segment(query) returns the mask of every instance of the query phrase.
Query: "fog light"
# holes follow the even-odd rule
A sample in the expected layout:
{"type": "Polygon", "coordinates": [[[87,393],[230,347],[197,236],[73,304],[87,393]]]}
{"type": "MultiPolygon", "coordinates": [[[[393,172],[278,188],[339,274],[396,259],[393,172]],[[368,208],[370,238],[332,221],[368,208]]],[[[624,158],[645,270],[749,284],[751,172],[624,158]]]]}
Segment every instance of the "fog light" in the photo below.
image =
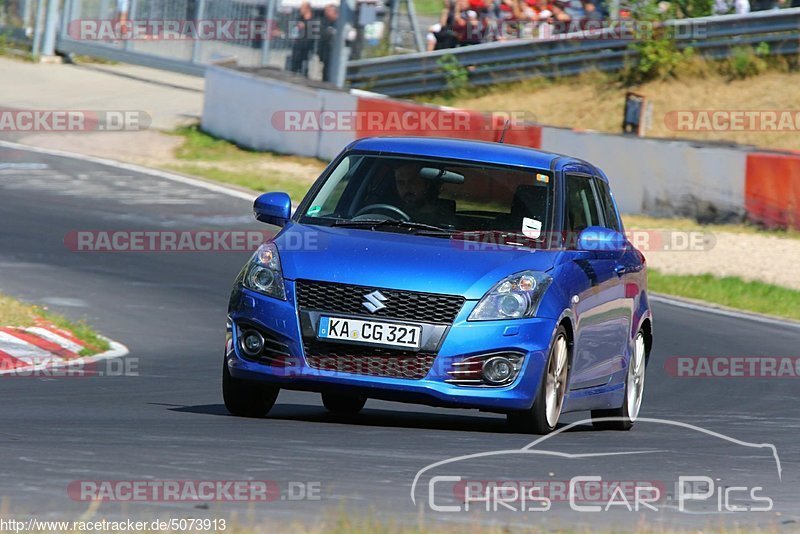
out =
{"type": "Polygon", "coordinates": [[[264,346],[264,338],[260,333],[254,330],[248,330],[242,333],[240,341],[240,347],[245,354],[252,357],[260,354],[264,346]]]}
{"type": "Polygon", "coordinates": [[[496,385],[505,383],[511,381],[515,375],[515,368],[513,362],[502,356],[495,356],[485,361],[482,367],[482,374],[485,381],[491,384],[496,385]]]}

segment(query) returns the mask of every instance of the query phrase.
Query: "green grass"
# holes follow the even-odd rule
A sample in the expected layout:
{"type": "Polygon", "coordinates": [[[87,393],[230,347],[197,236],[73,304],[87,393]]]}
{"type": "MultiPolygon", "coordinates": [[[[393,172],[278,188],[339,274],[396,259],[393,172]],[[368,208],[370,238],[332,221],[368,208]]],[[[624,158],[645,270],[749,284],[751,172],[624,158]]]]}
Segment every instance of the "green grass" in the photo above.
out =
{"type": "Polygon", "coordinates": [[[215,137],[203,131],[198,124],[180,127],[170,133],[184,138],[184,144],[176,150],[176,155],[179,159],[205,161],[218,161],[229,160],[233,158],[257,161],[261,161],[265,159],[287,161],[305,165],[319,165],[324,163],[314,158],[287,155],[253,150],[239,146],[232,142],[215,137]]]}
{"type": "Polygon", "coordinates": [[[69,331],[87,346],[80,352],[80,356],[88,356],[108,350],[111,345],[83,321],[72,321],[60,315],[48,311],[41,307],[24,303],[5,295],[0,294],[0,326],[28,327],[44,323],[69,331]]]}
{"type": "Polygon", "coordinates": [[[774,229],[766,228],[750,222],[711,224],[700,223],[693,219],[682,218],[655,217],[644,215],[621,214],[626,230],[656,230],[703,231],[717,233],[727,232],[731,233],[754,234],[796,239],[800,239],[800,230],[791,228],[781,229],[774,229]]]}
{"type": "Polygon", "coordinates": [[[654,292],[699,300],[741,310],[800,320],[800,291],[790,289],[755,281],[745,281],[736,277],[719,278],[709,274],[699,275],[666,275],[650,268],[648,272],[648,289],[654,292]]]}
{"type": "Polygon", "coordinates": [[[430,16],[438,16],[443,12],[443,0],[415,0],[414,4],[417,14],[417,15],[430,16]]]}
{"type": "Polygon", "coordinates": [[[294,202],[299,202],[307,192],[310,184],[298,181],[290,174],[275,172],[266,175],[256,172],[245,172],[216,167],[208,167],[189,164],[185,165],[167,165],[168,169],[215,181],[236,185],[259,192],[281,191],[288,193],[294,202]]]}
{"type": "Polygon", "coordinates": [[[324,169],[327,163],[317,159],[256,151],[241,147],[231,142],[216,138],[204,132],[196,124],[179,128],[170,133],[183,138],[183,143],[175,151],[176,163],[168,164],[166,168],[215,181],[232,184],[260,192],[273,191],[285,191],[296,203],[304,196],[313,182],[324,169]]]}

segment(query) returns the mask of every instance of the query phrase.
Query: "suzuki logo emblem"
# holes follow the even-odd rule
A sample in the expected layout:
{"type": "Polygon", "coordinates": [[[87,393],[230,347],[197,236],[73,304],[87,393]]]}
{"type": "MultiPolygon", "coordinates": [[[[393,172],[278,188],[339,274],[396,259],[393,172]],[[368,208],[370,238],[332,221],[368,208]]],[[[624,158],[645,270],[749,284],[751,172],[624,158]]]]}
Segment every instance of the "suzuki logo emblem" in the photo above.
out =
{"type": "Polygon", "coordinates": [[[382,303],[388,299],[379,292],[377,290],[365,295],[366,301],[362,303],[372,314],[379,310],[386,308],[386,306],[382,303]]]}

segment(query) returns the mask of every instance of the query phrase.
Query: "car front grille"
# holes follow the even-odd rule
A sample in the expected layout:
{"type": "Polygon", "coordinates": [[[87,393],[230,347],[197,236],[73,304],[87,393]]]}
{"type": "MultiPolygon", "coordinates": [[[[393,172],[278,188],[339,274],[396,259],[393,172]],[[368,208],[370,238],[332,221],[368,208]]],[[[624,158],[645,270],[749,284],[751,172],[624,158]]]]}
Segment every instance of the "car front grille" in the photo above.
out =
{"type": "Polygon", "coordinates": [[[436,357],[435,354],[388,349],[376,347],[321,342],[307,338],[304,342],[305,359],[310,367],[321,370],[363,375],[412,379],[421,379],[425,377],[431,368],[436,357]]]}
{"type": "Polygon", "coordinates": [[[459,296],[417,292],[333,283],[299,280],[296,284],[298,306],[301,311],[319,311],[357,315],[361,315],[429,323],[452,324],[466,300],[459,296]],[[371,313],[364,307],[365,295],[377,290],[387,299],[381,303],[386,307],[371,313]]]}

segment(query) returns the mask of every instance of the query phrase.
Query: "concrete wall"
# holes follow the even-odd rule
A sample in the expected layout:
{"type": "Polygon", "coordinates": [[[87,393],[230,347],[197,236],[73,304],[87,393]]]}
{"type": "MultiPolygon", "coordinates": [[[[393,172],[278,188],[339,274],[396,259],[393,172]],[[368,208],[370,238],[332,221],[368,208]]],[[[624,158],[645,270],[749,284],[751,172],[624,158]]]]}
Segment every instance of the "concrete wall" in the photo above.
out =
{"type": "Polygon", "coordinates": [[[747,154],[744,150],[696,145],[686,142],[649,139],[544,127],[542,137],[542,149],[585,159],[602,169],[608,176],[621,211],[628,213],[647,213],[657,215],[681,215],[718,218],[742,213],[744,208],[745,165],[747,154]]]}
{"type": "Polygon", "coordinates": [[[354,110],[357,104],[357,98],[347,92],[310,88],[234,70],[214,66],[207,69],[202,124],[204,130],[218,137],[230,140],[240,145],[257,150],[266,150],[288,154],[329,159],[339,152],[343,146],[355,139],[353,132],[324,132],[312,129],[300,129],[296,131],[287,131],[287,125],[291,127],[290,113],[298,112],[308,119],[310,113],[320,114],[324,109],[354,110]]]}

